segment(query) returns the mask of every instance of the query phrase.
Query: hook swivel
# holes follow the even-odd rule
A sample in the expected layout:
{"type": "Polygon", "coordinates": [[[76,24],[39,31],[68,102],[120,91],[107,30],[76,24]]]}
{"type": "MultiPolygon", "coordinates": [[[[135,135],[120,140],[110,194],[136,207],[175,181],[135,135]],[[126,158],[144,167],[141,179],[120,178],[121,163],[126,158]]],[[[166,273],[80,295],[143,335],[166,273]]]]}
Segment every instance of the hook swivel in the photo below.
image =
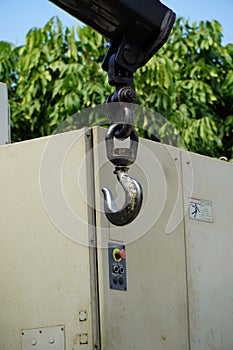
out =
{"type": "Polygon", "coordinates": [[[107,188],[103,188],[102,190],[104,197],[104,206],[105,214],[109,221],[113,224],[117,226],[123,226],[128,224],[134,220],[138,214],[141,208],[143,198],[143,194],[141,186],[139,182],[135,179],[131,177],[127,174],[129,168],[125,167],[116,167],[114,172],[117,176],[118,181],[119,181],[125,193],[125,201],[123,207],[120,209],[117,208],[116,204],[111,191],[107,188]]]}

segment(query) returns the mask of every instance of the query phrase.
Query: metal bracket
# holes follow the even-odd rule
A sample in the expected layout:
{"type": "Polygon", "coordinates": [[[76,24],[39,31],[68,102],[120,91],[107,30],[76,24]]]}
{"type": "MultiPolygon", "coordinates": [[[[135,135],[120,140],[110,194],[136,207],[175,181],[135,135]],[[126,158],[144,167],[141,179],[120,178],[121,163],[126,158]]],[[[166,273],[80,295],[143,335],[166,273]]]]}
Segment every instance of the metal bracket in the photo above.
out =
{"type": "Polygon", "coordinates": [[[64,326],[60,325],[62,326],[49,327],[45,328],[29,329],[22,330],[21,333],[22,350],[30,350],[34,349],[41,350],[50,350],[54,349],[59,350],[65,350],[65,330],[64,326]]]}

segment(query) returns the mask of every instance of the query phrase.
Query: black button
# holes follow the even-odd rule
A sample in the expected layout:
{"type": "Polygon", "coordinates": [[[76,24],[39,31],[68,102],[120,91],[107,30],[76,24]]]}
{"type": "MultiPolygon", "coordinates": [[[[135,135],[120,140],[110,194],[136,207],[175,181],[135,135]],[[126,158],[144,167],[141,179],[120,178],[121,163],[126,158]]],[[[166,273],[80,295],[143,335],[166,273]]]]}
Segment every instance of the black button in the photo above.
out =
{"type": "Polygon", "coordinates": [[[124,280],[121,276],[119,279],[119,284],[122,285],[124,284],[124,280]]]}

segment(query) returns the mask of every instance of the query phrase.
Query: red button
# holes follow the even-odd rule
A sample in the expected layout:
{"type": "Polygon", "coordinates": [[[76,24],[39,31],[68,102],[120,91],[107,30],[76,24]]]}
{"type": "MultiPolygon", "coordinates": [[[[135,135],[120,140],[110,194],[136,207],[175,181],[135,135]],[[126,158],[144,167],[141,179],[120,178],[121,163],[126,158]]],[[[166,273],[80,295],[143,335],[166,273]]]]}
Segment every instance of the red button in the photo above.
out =
{"type": "Polygon", "coordinates": [[[126,251],[123,249],[121,249],[117,254],[118,257],[122,259],[126,259],[126,251]]]}

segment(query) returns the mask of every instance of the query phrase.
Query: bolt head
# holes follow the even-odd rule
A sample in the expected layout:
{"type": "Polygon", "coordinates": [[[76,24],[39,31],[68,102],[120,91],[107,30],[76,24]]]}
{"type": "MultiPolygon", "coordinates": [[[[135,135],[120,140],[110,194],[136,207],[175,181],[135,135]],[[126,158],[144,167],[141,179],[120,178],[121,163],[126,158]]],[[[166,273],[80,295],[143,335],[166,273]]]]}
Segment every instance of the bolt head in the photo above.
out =
{"type": "Polygon", "coordinates": [[[128,64],[132,65],[133,64],[136,62],[136,57],[134,53],[128,50],[125,50],[124,53],[123,58],[124,56],[124,61],[128,64]]]}

